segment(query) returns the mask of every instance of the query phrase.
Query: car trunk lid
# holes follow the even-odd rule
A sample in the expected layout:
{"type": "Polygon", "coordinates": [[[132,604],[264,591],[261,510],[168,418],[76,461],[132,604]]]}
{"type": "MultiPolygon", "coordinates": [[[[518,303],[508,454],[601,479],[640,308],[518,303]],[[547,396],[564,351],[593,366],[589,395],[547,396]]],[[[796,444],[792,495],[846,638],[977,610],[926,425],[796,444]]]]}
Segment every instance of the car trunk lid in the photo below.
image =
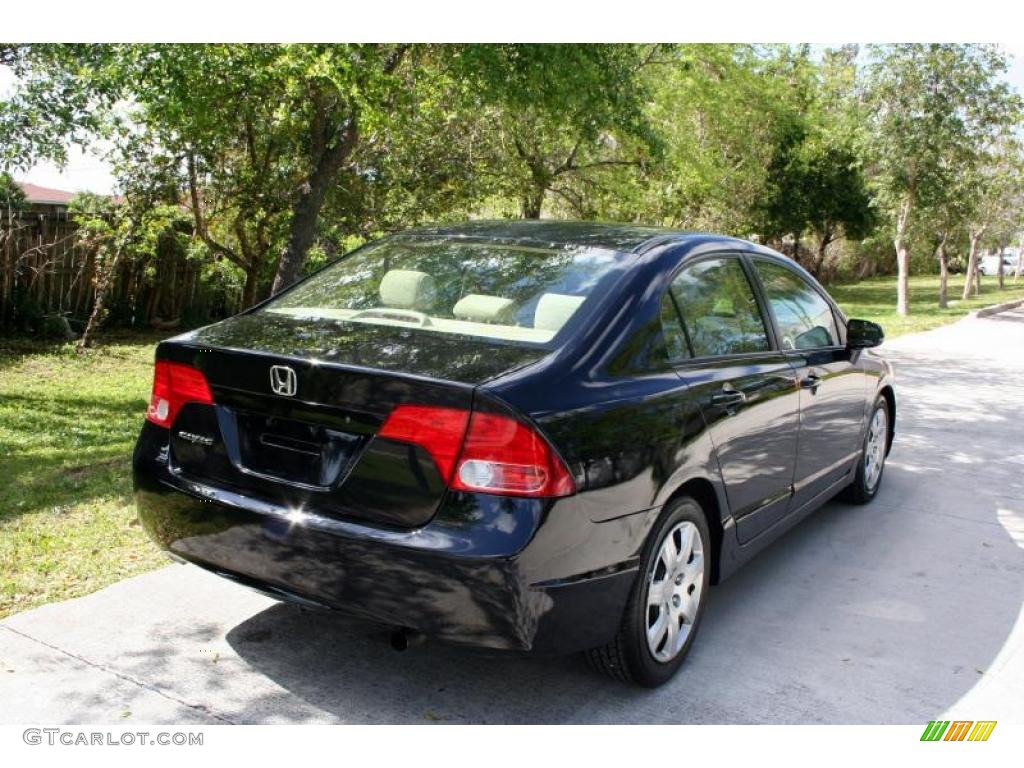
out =
{"type": "Polygon", "coordinates": [[[252,349],[239,348],[246,332],[253,330],[249,322],[238,323],[239,318],[162,343],[156,357],[200,369],[209,385],[214,404],[186,403],[170,426],[168,461],[170,469],[184,479],[261,498],[302,511],[404,527],[422,526],[432,518],[448,486],[429,453],[421,447],[377,437],[377,432],[396,405],[411,403],[471,410],[476,384],[539,358],[544,352],[514,347],[504,354],[492,344],[444,342],[450,347],[447,361],[429,341],[395,336],[393,328],[386,350],[372,332],[353,334],[331,347],[323,327],[298,329],[279,324],[256,338],[252,349]],[[341,357],[377,363],[379,368],[337,361],[341,357]]]}

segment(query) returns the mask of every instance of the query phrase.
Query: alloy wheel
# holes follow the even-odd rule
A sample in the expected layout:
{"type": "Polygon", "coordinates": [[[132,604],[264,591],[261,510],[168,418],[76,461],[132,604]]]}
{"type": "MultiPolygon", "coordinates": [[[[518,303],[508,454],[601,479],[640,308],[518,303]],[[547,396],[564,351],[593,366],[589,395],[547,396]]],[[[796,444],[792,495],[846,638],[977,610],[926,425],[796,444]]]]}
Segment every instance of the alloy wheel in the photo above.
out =
{"type": "Polygon", "coordinates": [[[680,653],[692,629],[699,610],[704,580],[705,561],[703,543],[698,529],[692,522],[682,521],[672,528],[662,541],[657,557],[648,576],[646,637],[649,651],[658,662],[667,663],[680,653]]]}
{"type": "Polygon", "coordinates": [[[880,407],[875,411],[870,424],[864,454],[864,479],[865,487],[868,492],[873,491],[879,482],[884,462],[887,437],[887,415],[885,407],[880,407]]]}

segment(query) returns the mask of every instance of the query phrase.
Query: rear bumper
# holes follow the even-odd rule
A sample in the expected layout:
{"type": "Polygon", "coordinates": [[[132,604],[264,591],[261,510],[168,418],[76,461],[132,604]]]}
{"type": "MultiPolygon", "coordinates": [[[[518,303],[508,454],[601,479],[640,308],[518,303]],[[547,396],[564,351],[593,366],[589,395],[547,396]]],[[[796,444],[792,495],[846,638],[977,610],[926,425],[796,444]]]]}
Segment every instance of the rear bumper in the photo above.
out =
{"type": "Polygon", "coordinates": [[[601,645],[614,637],[636,574],[637,555],[654,514],[644,512],[601,523],[591,523],[576,497],[554,501],[503,498],[472,494],[450,494],[429,524],[415,529],[390,529],[315,515],[192,482],[170,473],[161,444],[165,432],[147,424],[136,450],[134,464],[137,508],[143,525],[159,545],[175,555],[214,572],[277,596],[338,610],[366,619],[407,628],[451,642],[495,649],[559,654],[601,645]]]}

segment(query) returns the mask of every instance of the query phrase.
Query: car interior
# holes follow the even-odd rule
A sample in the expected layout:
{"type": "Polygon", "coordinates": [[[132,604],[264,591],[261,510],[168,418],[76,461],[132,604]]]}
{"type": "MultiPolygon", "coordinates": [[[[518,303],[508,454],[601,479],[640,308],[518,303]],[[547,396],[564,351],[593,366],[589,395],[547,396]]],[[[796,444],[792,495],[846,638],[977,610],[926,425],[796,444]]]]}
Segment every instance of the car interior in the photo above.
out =
{"type": "Polygon", "coordinates": [[[442,332],[516,341],[543,343],[551,340],[583,303],[587,297],[550,292],[541,293],[534,302],[517,302],[507,297],[474,293],[464,295],[446,311],[441,304],[437,281],[427,272],[409,269],[392,269],[385,273],[378,287],[379,305],[366,309],[351,309],[335,307],[270,307],[267,311],[297,317],[314,317],[401,327],[420,327],[442,332]],[[526,314],[527,325],[523,323],[523,310],[528,303],[535,303],[532,312],[526,314]]]}

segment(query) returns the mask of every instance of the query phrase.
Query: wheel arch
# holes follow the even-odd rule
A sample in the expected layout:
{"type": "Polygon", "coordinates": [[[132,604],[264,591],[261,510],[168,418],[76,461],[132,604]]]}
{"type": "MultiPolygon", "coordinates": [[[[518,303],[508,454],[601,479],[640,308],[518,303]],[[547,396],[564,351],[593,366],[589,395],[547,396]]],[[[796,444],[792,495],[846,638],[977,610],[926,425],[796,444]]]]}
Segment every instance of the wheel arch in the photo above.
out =
{"type": "Polygon", "coordinates": [[[711,566],[710,582],[716,585],[719,581],[720,565],[724,535],[723,510],[714,485],[710,480],[702,477],[694,477],[687,480],[674,490],[665,503],[664,509],[676,499],[685,496],[693,498],[701,507],[705,514],[711,538],[712,561],[711,566]]]}
{"type": "Polygon", "coordinates": [[[879,391],[879,395],[885,398],[888,409],[887,439],[886,456],[891,450],[895,432],[896,408],[895,396],[893,388],[891,384],[885,384],[879,391]]]}

